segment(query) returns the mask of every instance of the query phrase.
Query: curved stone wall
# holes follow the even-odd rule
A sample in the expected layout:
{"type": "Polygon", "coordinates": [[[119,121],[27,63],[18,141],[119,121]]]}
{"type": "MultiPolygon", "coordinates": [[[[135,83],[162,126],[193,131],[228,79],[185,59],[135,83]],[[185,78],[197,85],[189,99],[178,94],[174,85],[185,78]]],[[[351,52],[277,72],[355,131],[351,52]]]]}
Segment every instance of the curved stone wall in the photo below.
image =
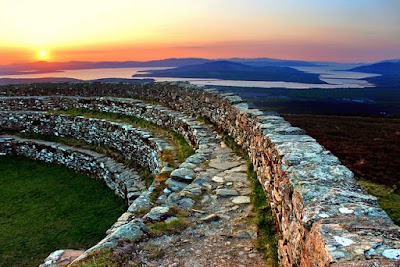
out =
{"type": "Polygon", "coordinates": [[[22,156],[33,159],[56,164],[63,165],[75,171],[81,172],[104,181],[110,189],[112,189],[118,195],[130,203],[140,195],[146,188],[140,176],[133,170],[128,168],[124,165],[113,160],[101,154],[92,151],[59,144],[55,143],[21,138],[14,136],[0,136],[0,150],[1,156],[12,155],[22,156]]]}
{"type": "Polygon", "coordinates": [[[194,117],[207,116],[222,129],[228,132],[248,153],[253,163],[259,179],[269,199],[278,224],[280,237],[278,245],[280,262],[284,266],[377,266],[381,265],[396,266],[400,257],[400,228],[394,224],[378,205],[375,197],[368,195],[357,183],[348,169],[341,165],[337,158],[321,146],[312,138],[303,134],[302,130],[291,126],[280,117],[267,115],[255,109],[250,109],[240,97],[232,94],[221,94],[213,89],[204,89],[186,84],[168,83],[158,83],[142,86],[103,84],[57,84],[10,86],[1,87],[0,92],[4,95],[70,95],[93,96],[103,95],[123,97],[134,97],[144,99],[153,99],[163,103],[178,111],[194,117]]]}
{"type": "Polygon", "coordinates": [[[185,139],[192,147],[197,148],[201,145],[207,145],[206,135],[201,133],[202,127],[197,121],[183,114],[161,106],[149,104],[139,100],[123,98],[107,97],[68,97],[50,96],[46,97],[40,96],[28,96],[26,97],[0,97],[0,111],[17,111],[30,110],[34,111],[65,110],[71,108],[77,108],[122,114],[138,117],[154,123],[158,125],[172,130],[182,135],[185,139]]]}
{"type": "Polygon", "coordinates": [[[151,136],[149,133],[138,130],[128,125],[104,120],[80,117],[73,117],[66,115],[47,114],[42,112],[18,111],[8,111],[6,112],[0,112],[0,130],[17,130],[30,133],[68,137],[83,140],[88,143],[100,146],[105,146],[117,150],[127,159],[136,161],[140,165],[149,169],[152,173],[157,174],[161,169],[162,164],[158,153],[167,145],[164,142],[151,136]]]}
{"type": "MultiPolygon", "coordinates": [[[[110,145],[119,150],[126,149],[131,152],[130,146],[120,146],[116,144],[139,143],[136,139],[139,132],[139,141],[148,139],[157,144],[158,151],[167,145],[161,143],[147,134],[117,123],[112,123],[104,120],[90,119],[79,117],[73,118],[67,115],[60,115],[48,114],[45,110],[57,109],[78,108],[92,109],[129,115],[134,115],[151,121],[167,128],[177,131],[183,135],[196,150],[195,154],[191,156],[175,170],[168,168],[164,169],[167,173],[171,172],[165,188],[156,203],[151,203],[150,196],[158,182],[147,188],[141,187],[141,192],[128,193],[129,207],[107,232],[107,236],[93,247],[88,249],[80,258],[81,259],[94,250],[114,245],[120,240],[128,238],[132,240],[139,238],[146,234],[147,229],[141,219],[135,219],[137,210],[144,210],[159,205],[169,205],[181,207],[191,207],[195,202],[185,196],[191,192],[190,184],[194,179],[192,170],[198,164],[208,159],[210,153],[214,148],[209,145],[210,132],[197,121],[178,113],[159,106],[150,105],[137,100],[69,97],[42,97],[10,97],[0,98],[0,129],[11,130],[18,130],[24,132],[51,135],[66,136],[85,140],[87,142],[104,145],[110,145]],[[122,137],[111,133],[122,129],[127,132],[122,137]],[[187,192],[180,196],[178,192],[187,187],[187,192]],[[134,130],[133,134],[127,130],[134,130]],[[129,140],[128,136],[134,140],[129,140]]],[[[141,151],[138,155],[145,164],[147,158],[142,156],[141,151]]],[[[30,153],[35,155],[32,148],[30,153]]],[[[39,161],[44,159],[40,156],[39,161]]],[[[42,144],[46,142],[37,141],[42,144]]],[[[41,154],[38,150],[36,154],[41,154]]]]}

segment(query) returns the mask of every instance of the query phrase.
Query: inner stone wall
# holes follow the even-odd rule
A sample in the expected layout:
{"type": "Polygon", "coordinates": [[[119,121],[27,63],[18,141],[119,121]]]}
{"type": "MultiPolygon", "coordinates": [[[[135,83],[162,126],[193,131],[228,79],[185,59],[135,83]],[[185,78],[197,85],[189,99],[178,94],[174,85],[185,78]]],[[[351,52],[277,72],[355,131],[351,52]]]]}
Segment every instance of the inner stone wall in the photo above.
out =
{"type": "Polygon", "coordinates": [[[41,134],[53,136],[71,137],[77,139],[83,140],[88,143],[100,146],[105,146],[119,151],[126,159],[135,161],[141,166],[149,169],[153,174],[157,174],[161,169],[162,164],[158,153],[167,145],[161,141],[153,137],[149,133],[138,130],[126,124],[116,123],[98,119],[79,117],[71,117],[67,115],[62,115],[48,114],[41,112],[19,111],[9,111],[7,112],[0,112],[0,130],[17,130],[32,134],[41,134]]]}
{"type": "Polygon", "coordinates": [[[71,108],[85,109],[122,114],[141,118],[154,123],[158,125],[172,130],[183,136],[192,147],[197,148],[201,145],[206,144],[204,138],[201,138],[200,133],[201,126],[194,120],[187,117],[182,114],[163,107],[149,104],[138,100],[112,97],[56,97],[52,96],[48,97],[35,96],[33,97],[0,97],[0,111],[15,111],[32,110],[37,111],[60,110],[65,110],[71,108]]]}
{"type": "Polygon", "coordinates": [[[104,181],[107,185],[112,190],[129,204],[141,194],[146,188],[140,176],[133,170],[128,168],[124,165],[113,160],[101,154],[91,151],[54,143],[42,141],[26,139],[13,136],[0,136],[0,156],[13,155],[22,156],[36,160],[63,165],[75,171],[81,172],[104,181]]]}
{"type": "Polygon", "coordinates": [[[221,94],[213,89],[204,89],[186,84],[158,83],[141,86],[102,84],[59,84],[8,86],[0,88],[0,92],[4,95],[62,95],[134,97],[144,99],[152,99],[163,103],[178,111],[194,117],[207,116],[222,129],[226,131],[247,151],[256,171],[259,179],[268,197],[278,225],[280,238],[278,245],[281,266],[398,266],[400,257],[400,228],[394,224],[387,215],[378,205],[375,197],[368,195],[357,183],[348,169],[341,165],[337,158],[321,146],[312,138],[304,134],[301,129],[292,127],[280,117],[267,115],[255,109],[249,109],[246,103],[238,96],[231,94],[221,94]]]}

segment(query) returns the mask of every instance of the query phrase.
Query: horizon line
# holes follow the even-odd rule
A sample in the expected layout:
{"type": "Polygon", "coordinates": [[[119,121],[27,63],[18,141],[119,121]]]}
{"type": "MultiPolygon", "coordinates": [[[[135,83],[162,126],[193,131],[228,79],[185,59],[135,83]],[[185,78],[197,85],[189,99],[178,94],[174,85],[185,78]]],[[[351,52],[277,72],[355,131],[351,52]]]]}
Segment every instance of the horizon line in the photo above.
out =
{"type": "Polygon", "coordinates": [[[26,61],[16,62],[8,64],[0,64],[0,66],[9,66],[21,64],[46,63],[67,63],[78,62],[101,63],[101,62],[108,63],[118,63],[133,62],[144,63],[154,61],[161,61],[170,60],[177,59],[175,60],[184,59],[203,59],[212,61],[215,60],[224,60],[241,59],[245,59],[249,60],[253,59],[257,59],[288,61],[294,61],[314,63],[337,64],[362,64],[377,63],[385,61],[398,60],[400,61],[400,56],[397,58],[389,58],[383,59],[376,61],[328,61],[310,60],[296,59],[287,59],[268,57],[238,57],[218,58],[196,57],[169,57],[154,59],[144,60],[140,60],[130,59],[119,61],[121,60],[102,60],[98,61],[82,60],[58,61],[36,60],[38,61],[26,61]]]}

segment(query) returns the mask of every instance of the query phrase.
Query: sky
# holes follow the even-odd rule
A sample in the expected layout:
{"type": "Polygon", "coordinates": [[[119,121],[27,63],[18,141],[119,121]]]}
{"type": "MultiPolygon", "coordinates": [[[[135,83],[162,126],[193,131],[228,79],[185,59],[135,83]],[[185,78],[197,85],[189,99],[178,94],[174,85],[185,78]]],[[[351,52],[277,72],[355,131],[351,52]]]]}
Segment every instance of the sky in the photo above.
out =
{"type": "Polygon", "coordinates": [[[0,65],[41,60],[50,61],[119,61],[136,60],[141,61],[154,59],[192,57],[215,58],[245,57],[249,58],[262,57],[319,61],[354,62],[372,62],[385,59],[400,58],[400,1],[395,0],[221,0],[44,0],[0,0],[0,65]]]}

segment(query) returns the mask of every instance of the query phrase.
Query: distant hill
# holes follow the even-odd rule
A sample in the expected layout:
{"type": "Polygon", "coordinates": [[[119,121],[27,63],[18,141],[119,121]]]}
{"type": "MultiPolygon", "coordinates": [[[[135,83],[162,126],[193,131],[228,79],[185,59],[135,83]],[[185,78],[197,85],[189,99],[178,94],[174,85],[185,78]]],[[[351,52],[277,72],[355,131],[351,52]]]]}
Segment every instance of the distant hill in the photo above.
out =
{"type": "Polygon", "coordinates": [[[96,69],[105,68],[128,68],[151,67],[177,67],[186,65],[201,64],[211,61],[207,59],[197,58],[170,58],[170,59],[146,61],[142,62],[138,61],[114,62],[91,62],[81,61],[59,62],[48,62],[42,61],[27,63],[7,65],[0,66],[0,75],[16,75],[33,74],[57,72],[64,70],[96,69]]]}
{"type": "Polygon", "coordinates": [[[118,78],[100,78],[102,79],[97,79],[88,81],[88,82],[101,83],[123,83],[136,84],[151,83],[155,81],[154,79],[136,79],[118,78]]]}
{"type": "Polygon", "coordinates": [[[230,58],[232,59],[228,59],[228,61],[233,62],[240,63],[253,66],[260,66],[258,67],[266,66],[287,67],[293,67],[318,66],[321,64],[317,64],[313,62],[302,61],[296,60],[286,60],[267,58],[230,58]]]}
{"type": "Polygon", "coordinates": [[[372,64],[370,65],[366,65],[358,67],[351,69],[351,71],[363,72],[370,73],[385,74],[389,74],[400,73],[400,62],[381,62],[379,63],[372,64]]]}
{"type": "Polygon", "coordinates": [[[368,78],[364,79],[378,86],[387,87],[400,87],[400,62],[388,61],[386,62],[382,62],[374,64],[362,66],[351,69],[351,71],[356,71],[361,72],[381,74],[381,76],[368,78]]]}
{"type": "Polygon", "coordinates": [[[20,84],[39,83],[56,83],[75,82],[80,82],[83,80],[80,80],[72,78],[59,78],[55,77],[57,78],[0,78],[0,85],[13,84],[20,84]]]}
{"type": "MultiPolygon", "coordinates": [[[[129,68],[152,67],[177,67],[202,64],[210,62],[215,62],[221,60],[213,60],[201,58],[169,58],[169,59],[145,61],[126,61],[122,62],[112,61],[95,62],[85,61],[55,62],[49,62],[41,61],[7,65],[0,65],[0,75],[14,75],[35,74],[57,72],[65,70],[95,69],[106,68],[129,68]]],[[[288,60],[265,58],[234,58],[228,60],[232,62],[261,67],[266,66],[288,67],[297,66],[318,66],[318,64],[304,61],[288,60]]]]}
{"type": "Polygon", "coordinates": [[[112,78],[106,78],[91,80],[85,81],[87,80],[82,80],[71,78],[70,78],[69,78],[47,77],[49,78],[0,78],[0,85],[15,84],[19,84],[42,83],[54,83],[83,82],[106,83],[124,83],[137,84],[150,83],[155,81],[152,79],[134,79],[112,78]]]}
{"type": "Polygon", "coordinates": [[[390,60],[385,60],[378,62],[381,63],[390,62],[399,63],[400,61],[400,59],[388,59],[390,60]]]}
{"type": "Polygon", "coordinates": [[[214,61],[207,63],[180,67],[172,69],[162,70],[154,70],[144,74],[135,74],[134,77],[164,77],[187,78],[210,78],[228,80],[266,81],[276,81],[295,82],[319,84],[325,83],[319,79],[319,75],[301,72],[292,68],[267,66],[259,67],[253,66],[227,61],[214,61]]]}

